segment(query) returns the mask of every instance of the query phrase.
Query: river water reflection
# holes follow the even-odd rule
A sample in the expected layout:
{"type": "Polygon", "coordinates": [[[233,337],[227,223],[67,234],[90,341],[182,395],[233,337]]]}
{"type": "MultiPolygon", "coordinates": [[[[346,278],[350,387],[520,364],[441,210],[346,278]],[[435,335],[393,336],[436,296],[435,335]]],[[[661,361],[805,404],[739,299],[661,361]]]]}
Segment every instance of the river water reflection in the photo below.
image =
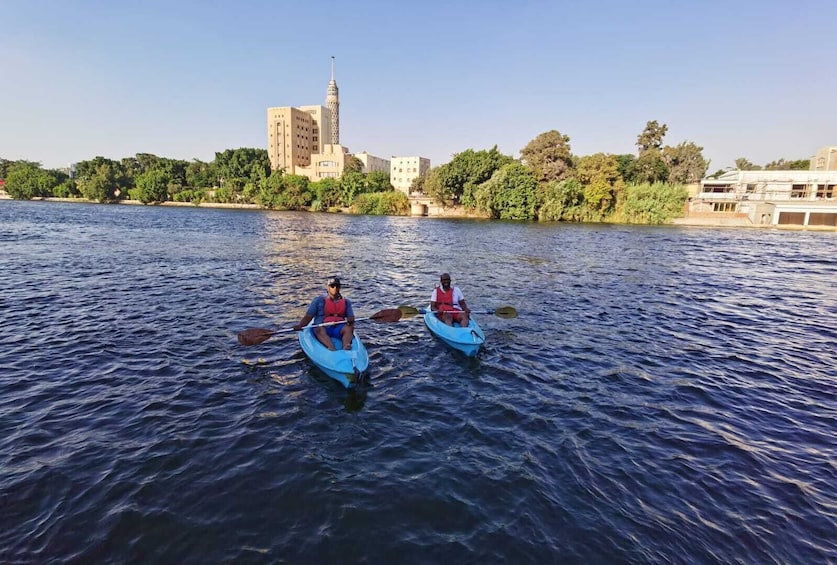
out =
{"type": "Polygon", "coordinates": [[[834,369],[837,331],[837,240],[834,233],[593,225],[543,225],[479,221],[0,201],[0,313],[0,561],[331,562],[411,563],[830,562],[837,560],[834,369]],[[371,386],[350,395],[311,366],[288,333],[250,349],[236,344],[235,333],[250,326],[291,327],[331,274],[340,275],[359,316],[400,305],[425,306],[440,271],[449,271],[474,310],[512,305],[519,318],[478,317],[488,340],[477,359],[465,359],[430,336],[418,317],[391,324],[358,323],[370,354],[371,386]]]}

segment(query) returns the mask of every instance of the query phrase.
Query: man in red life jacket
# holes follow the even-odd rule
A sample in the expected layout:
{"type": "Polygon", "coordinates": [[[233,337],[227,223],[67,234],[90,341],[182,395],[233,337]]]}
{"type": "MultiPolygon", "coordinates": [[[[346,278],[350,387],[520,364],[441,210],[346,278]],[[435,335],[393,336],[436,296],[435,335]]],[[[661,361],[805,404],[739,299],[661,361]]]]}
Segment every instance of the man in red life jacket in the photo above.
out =
{"type": "Polygon", "coordinates": [[[297,325],[293,329],[299,332],[313,319],[315,325],[330,322],[342,322],[332,325],[315,327],[313,331],[319,341],[330,350],[335,350],[331,337],[340,339],[344,350],[352,350],[353,328],[355,318],[351,302],[340,295],[341,283],[338,277],[334,277],[329,280],[327,288],[327,294],[315,297],[310,304],[305,314],[297,325]]]}
{"type": "Polygon", "coordinates": [[[454,321],[458,322],[460,326],[464,327],[468,326],[470,319],[470,310],[467,305],[461,290],[457,287],[451,285],[451,278],[448,273],[444,273],[440,276],[441,287],[437,286],[433,292],[430,301],[431,310],[437,313],[436,315],[447,325],[453,325],[454,321]]]}

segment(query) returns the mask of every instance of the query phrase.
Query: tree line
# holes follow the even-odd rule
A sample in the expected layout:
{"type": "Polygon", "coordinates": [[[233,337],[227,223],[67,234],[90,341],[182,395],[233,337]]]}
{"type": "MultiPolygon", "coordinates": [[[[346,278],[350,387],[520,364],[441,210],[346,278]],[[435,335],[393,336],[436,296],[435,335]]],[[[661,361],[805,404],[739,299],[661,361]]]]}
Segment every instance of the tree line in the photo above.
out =
{"type": "MultiPolygon", "coordinates": [[[[443,206],[459,206],[495,219],[539,221],[618,222],[652,224],[664,223],[682,215],[690,184],[699,182],[706,174],[710,163],[702,155],[703,148],[690,141],[671,146],[662,144],[669,126],[650,120],[636,139],[637,154],[598,154],[579,156],[572,154],[569,136],[553,130],[539,134],[520,151],[520,159],[499,153],[496,146],[489,150],[468,149],[454,155],[449,163],[430,169],[427,175],[414,180],[409,194],[427,196],[443,206]]],[[[64,171],[42,169],[38,162],[0,160],[0,177],[6,180],[5,190],[14,198],[78,197],[105,203],[131,199],[147,204],[174,202],[255,204],[268,209],[325,211],[348,207],[355,213],[401,215],[409,214],[409,198],[392,187],[388,173],[378,172],[362,173],[363,163],[351,156],[340,178],[311,181],[306,177],[271,170],[266,149],[242,148],[216,152],[213,162],[175,160],[143,153],[117,161],[101,157],[78,163],[72,178],[64,171]]],[[[765,168],[808,168],[808,161],[780,160],[767,164],[765,168]]],[[[760,169],[742,157],[735,162],[740,169],[760,169]]]]}
{"type": "Polygon", "coordinates": [[[339,180],[328,178],[313,182],[303,176],[285,174],[283,170],[271,171],[267,150],[254,148],[238,148],[216,153],[214,161],[206,162],[196,159],[190,162],[143,153],[118,160],[98,156],[93,159],[77,163],[72,178],[68,171],[43,169],[39,163],[28,161],[12,161],[0,158],[0,178],[5,179],[5,190],[14,199],[28,199],[45,197],[82,198],[103,203],[114,203],[128,199],[148,204],[167,202],[254,204],[268,209],[289,210],[331,210],[348,207],[361,214],[409,214],[409,201],[406,195],[395,190],[387,173],[378,171],[362,174],[363,163],[355,157],[349,159],[339,180]]]}

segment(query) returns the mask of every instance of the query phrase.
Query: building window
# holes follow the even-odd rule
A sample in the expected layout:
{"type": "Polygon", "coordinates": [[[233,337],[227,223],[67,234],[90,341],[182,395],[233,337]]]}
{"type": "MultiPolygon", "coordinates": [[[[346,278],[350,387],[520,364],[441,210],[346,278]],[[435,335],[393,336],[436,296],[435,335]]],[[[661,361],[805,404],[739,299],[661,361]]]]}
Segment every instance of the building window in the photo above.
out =
{"type": "Polygon", "coordinates": [[[807,193],[807,185],[803,184],[793,184],[791,190],[791,198],[805,198],[807,193]]]}
{"type": "Polygon", "coordinates": [[[713,202],[713,212],[723,212],[721,213],[736,212],[736,202],[713,202]]]}
{"type": "Polygon", "coordinates": [[[756,185],[754,184],[747,184],[746,189],[746,193],[750,194],[755,192],[755,189],[756,185]]]}
{"type": "Polygon", "coordinates": [[[817,185],[817,191],[816,196],[820,199],[833,199],[836,185],[817,185]]]}
{"type": "Polygon", "coordinates": [[[703,187],[703,192],[710,193],[726,193],[733,192],[733,186],[724,184],[718,185],[708,184],[703,187]]]}

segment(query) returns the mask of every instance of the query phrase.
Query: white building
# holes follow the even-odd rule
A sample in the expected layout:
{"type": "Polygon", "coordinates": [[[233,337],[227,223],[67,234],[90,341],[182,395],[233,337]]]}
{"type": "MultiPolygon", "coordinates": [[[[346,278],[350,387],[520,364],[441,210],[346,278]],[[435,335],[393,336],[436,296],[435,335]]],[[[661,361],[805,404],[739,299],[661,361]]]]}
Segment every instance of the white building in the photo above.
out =
{"type": "Polygon", "coordinates": [[[397,157],[393,156],[391,161],[390,172],[390,177],[391,183],[395,189],[409,195],[410,186],[415,178],[425,176],[430,168],[430,159],[422,157],[397,157]]]}
{"type": "Polygon", "coordinates": [[[688,202],[687,216],[697,218],[738,218],[747,220],[750,225],[795,225],[817,227],[837,227],[837,170],[767,170],[747,171],[735,170],[723,174],[716,178],[701,181],[700,192],[688,202]]]}
{"type": "Polygon", "coordinates": [[[364,151],[365,152],[355,153],[353,156],[359,159],[363,164],[363,168],[362,172],[365,174],[375,171],[381,171],[390,174],[391,164],[389,160],[371,155],[364,151]]]}

